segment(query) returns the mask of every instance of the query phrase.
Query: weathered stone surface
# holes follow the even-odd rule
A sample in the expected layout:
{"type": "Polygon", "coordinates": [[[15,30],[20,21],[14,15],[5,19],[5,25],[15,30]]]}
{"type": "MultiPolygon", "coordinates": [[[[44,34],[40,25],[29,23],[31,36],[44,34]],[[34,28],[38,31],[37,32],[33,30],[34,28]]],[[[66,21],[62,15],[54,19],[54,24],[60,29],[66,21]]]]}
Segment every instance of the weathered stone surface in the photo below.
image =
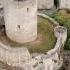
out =
{"type": "Polygon", "coordinates": [[[49,59],[44,60],[44,67],[45,65],[44,70],[54,70],[54,66],[53,63],[54,63],[51,59],[47,58],[49,59]]]}
{"type": "Polygon", "coordinates": [[[24,1],[24,0],[21,2],[19,2],[19,5],[17,1],[11,0],[5,0],[7,1],[2,0],[2,3],[4,7],[4,17],[5,21],[6,33],[7,35],[10,39],[19,43],[24,43],[34,41],[37,37],[37,2],[36,4],[37,1],[36,0],[32,0],[24,1]]]}
{"type": "Polygon", "coordinates": [[[65,27],[59,26],[57,27],[56,27],[54,31],[55,31],[55,36],[58,38],[62,38],[62,43],[64,46],[67,36],[67,29],[65,27]]]}
{"type": "Polygon", "coordinates": [[[60,9],[65,8],[66,8],[70,9],[70,0],[59,0],[59,8],[62,8],[60,9]]]}
{"type": "Polygon", "coordinates": [[[52,9],[54,5],[54,0],[38,0],[38,9],[52,9]]]}
{"type": "MultiPolygon", "coordinates": [[[[15,67],[19,66],[19,68],[22,68],[24,70],[47,70],[45,69],[50,70],[55,70],[59,68],[61,67],[59,66],[61,66],[63,61],[61,61],[62,57],[61,59],[61,54],[57,54],[60,53],[60,49],[66,40],[67,36],[67,29],[64,27],[58,25],[58,26],[54,28],[55,36],[57,37],[57,41],[55,45],[55,47],[56,48],[52,49],[44,54],[44,53],[33,54],[33,58],[31,55],[30,57],[30,54],[26,48],[10,48],[5,45],[1,43],[0,44],[0,60],[6,63],[11,66],[17,66],[15,67]]],[[[41,15],[46,18],[47,18],[46,14],[45,16],[41,15]]],[[[54,23],[56,23],[55,21],[54,23]]]]}
{"type": "Polygon", "coordinates": [[[70,70],[70,51],[64,50],[64,61],[63,68],[66,70],[70,70]]]}
{"type": "Polygon", "coordinates": [[[0,60],[3,61],[3,62],[13,66],[18,66],[22,65],[27,61],[30,59],[30,55],[27,49],[28,48],[5,48],[5,46],[1,44],[0,47],[1,47],[0,50],[0,60]]]}

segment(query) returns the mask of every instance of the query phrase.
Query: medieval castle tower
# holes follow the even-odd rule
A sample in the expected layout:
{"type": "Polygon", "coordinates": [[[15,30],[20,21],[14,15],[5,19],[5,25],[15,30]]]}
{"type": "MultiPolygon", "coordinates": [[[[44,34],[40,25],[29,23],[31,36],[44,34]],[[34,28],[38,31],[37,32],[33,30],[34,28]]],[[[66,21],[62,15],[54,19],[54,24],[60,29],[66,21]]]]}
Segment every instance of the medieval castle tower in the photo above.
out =
{"type": "Polygon", "coordinates": [[[3,3],[2,3],[4,7],[4,13],[5,11],[4,16],[5,20],[6,32],[7,35],[11,40],[21,43],[29,42],[35,40],[37,36],[37,0],[5,0],[7,1],[2,0],[3,3]]]}
{"type": "Polygon", "coordinates": [[[70,9],[70,0],[38,0],[38,8],[41,9],[51,9],[55,6],[54,5],[59,8],[62,9],[62,8],[66,9],[64,8],[70,9]]]}

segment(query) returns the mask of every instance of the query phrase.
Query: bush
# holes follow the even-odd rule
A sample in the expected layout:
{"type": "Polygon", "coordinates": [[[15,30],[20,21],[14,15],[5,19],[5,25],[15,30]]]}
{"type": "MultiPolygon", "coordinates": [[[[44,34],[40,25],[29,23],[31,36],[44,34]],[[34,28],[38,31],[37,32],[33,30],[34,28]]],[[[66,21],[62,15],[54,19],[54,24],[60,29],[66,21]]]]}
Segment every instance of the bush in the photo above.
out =
{"type": "Polygon", "coordinates": [[[65,10],[61,10],[59,11],[54,14],[53,13],[53,18],[58,22],[60,22],[58,23],[62,26],[65,26],[67,29],[67,34],[68,34],[66,43],[64,48],[67,50],[70,50],[70,13],[65,10]]]}

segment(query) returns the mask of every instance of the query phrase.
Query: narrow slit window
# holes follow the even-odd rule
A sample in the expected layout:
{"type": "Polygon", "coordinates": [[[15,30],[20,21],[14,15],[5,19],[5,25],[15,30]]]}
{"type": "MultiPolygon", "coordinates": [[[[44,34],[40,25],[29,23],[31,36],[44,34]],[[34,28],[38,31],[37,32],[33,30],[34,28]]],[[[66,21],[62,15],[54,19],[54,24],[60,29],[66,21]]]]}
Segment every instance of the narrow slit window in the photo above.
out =
{"type": "Polygon", "coordinates": [[[27,8],[27,12],[29,12],[29,8],[27,8]]]}
{"type": "Polygon", "coordinates": [[[20,29],[20,25],[18,25],[19,30],[20,29]]]}

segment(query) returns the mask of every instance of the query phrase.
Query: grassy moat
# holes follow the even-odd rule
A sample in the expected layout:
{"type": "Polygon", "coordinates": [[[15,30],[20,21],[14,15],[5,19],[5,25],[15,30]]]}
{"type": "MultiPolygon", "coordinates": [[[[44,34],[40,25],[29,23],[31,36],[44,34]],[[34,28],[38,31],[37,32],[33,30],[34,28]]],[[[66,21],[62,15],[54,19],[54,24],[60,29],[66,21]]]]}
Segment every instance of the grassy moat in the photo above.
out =
{"type": "Polygon", "coordinates": [[[42,17],[38,16],[38,36],[36,40],[28,43],[23,44],[19,44],[8,39],[5,33],[6,32],[0,32],[0,41],[6,45],[10,45],[12,47],[27,47],[28,48],[30,53],[36,52],[41,53],[47,52],[49,50],[53,48],[54,48],[56,42],[56,38],[55,38],[53,29],[53,25],[49,24],[52,23],[46,19],[42,17]]]}

